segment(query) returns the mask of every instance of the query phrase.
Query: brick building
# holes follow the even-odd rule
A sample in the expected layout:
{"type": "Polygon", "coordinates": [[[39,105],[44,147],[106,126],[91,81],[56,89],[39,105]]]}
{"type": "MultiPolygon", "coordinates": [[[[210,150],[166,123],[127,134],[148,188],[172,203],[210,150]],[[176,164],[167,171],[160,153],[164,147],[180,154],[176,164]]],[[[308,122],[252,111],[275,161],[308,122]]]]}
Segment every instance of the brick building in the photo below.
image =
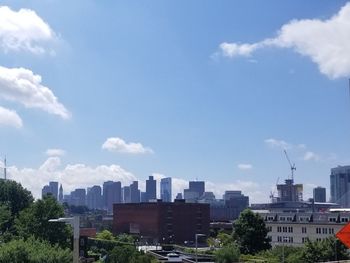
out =
{"type": "Polygon", "coordinates": [[[113,230],[114,234],[126,233],[136,235],[149,242],[154,243],[175,243],[182,244],[186,241],[194,241],[196,234],[209,234],[210,214],[209,204],[189,203],[185,203],[184,200],[178,200],[173,203],[166,202],[142,203],[118,204],[114,204],[113,219],[113,230]]]}

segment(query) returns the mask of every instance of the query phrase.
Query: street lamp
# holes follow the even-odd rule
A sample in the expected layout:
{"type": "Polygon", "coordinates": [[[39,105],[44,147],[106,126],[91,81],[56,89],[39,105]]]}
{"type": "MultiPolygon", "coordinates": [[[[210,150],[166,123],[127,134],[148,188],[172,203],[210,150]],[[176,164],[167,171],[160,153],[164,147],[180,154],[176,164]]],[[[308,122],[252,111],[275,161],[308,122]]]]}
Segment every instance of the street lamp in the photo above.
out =
{"type": "Polygon", "coordinates": [[[203,234],[195,234],[195,260],[196,260],[195,262],[197,263],[198,261],[198,251],[197,253],[198,247],[198,237],[203,236],[207,236],[203,234]]]}
{"type": "Polygon", "coordinates": [[[51,219],[47,221],[52,222],[62,222],[71,225],[73,228],[73,263],[78,263],[79,261],[79,231],[80,223],[79,216],[75,216],[70,218],[65,218],[51,219]]]}

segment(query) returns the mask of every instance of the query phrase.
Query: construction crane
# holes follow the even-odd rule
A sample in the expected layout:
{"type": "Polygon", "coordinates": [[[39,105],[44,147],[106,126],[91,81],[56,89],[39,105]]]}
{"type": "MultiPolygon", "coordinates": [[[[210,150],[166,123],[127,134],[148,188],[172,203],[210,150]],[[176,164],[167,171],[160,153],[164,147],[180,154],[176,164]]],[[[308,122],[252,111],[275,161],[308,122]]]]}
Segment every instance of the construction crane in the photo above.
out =
{"type": "Polygon", "coordinates": [[[284,152],[288,162],[289,162],[290,167],[291,171],[291,178],[293,184],[294,182],[294,172],[296,169],[296,167],[294,163],[292,164],[290,160],[286,150],[284,148],[284,152]]]}
{"type": "MultiPolygon", "coordinates": [[[[271,189],[270,193],[270,197],[271,203],[274,203],[276,200],[275,194],[276,190],[274,187],[273,192],[271,189]]],[[[276,183],[276,189],[279,181],[279,178],[278,176],[276,183]]]]}

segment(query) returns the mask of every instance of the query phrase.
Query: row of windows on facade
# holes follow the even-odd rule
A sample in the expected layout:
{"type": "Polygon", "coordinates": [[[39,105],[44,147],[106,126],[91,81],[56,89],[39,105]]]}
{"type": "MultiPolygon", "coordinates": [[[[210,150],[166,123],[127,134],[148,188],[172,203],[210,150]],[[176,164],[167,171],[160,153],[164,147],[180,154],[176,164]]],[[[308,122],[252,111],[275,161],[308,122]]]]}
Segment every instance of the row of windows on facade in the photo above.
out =
{"type": "MultiPolygon", "coordinates": [[[[277,242],[282,243],[294,243],[293,237],[281,236],[277,236],[277,242]]],[[[305,243],[310,239],[307,237],[302,237],[301,243],[305,243]]],[[[316,241],[321,241],[325,239],[326,238],[316,238],[316,241]]],[[[269,237],[270,239],[272,238],[270,237],[269,237]]]]}
{"type": "MultiPolygon", "coordinates": [[[[318,227],[316,229],[316,234],[334,234],[334,228],[328,228],[322,227],[324,228],[318,227]]],[[[292,233],[294,232],[293,227],[279,226],[277,226],[277,232],[292,233]]],[[[301,229],[301,233],[307,233],[307,227],[302,227],[301,229]]],[[[267,229],[270,232],[272,232],[272,227],[270,226],[268,226],[267,229]]]]}
{"type": "MultiPolygon", "coordinates": [[[[293,221],[293,216],[280,216],[279,219],[279,221],[289,221],[289,222],[293,221]]],[[[300,218],[299,216],[299,222],[308,222],[310,221],[310,217],[305,216],[301,216],[300,218]]],[[[340,217],[339,222],[345,223],[343,222],[349,222],[349,218],[347,217],[340,217]]],[[[338,220],[338,218],[336,217],[329,217],[328,220],[330,222],[337,222],[338,220]]],[[[269,221],[274,221],[274,218],[276,218],[272,216],[268,216],[266,220],[269,221]]]]}

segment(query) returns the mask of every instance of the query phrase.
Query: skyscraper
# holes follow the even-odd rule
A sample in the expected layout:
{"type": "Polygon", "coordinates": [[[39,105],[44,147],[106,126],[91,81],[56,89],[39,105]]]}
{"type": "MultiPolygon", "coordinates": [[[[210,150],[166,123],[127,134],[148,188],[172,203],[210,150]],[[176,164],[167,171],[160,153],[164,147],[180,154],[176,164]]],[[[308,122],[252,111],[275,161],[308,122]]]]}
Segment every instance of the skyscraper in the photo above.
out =
{"type": "Polygon", "coordinates": [[[160,192],[161,198],[163,202],[171,202],[172,200],[172,181],[171,177],[166,177],[168,178],[162,178],[160,184],[160,192]]]}
{"type": "Polygon", "coordinates": [[[60,185],[59,192],[59,196],[58,201],[61,203],[63,203],[63,188],[61,183],[60,185]]]}
{"type": "Polygon", "coordinates": [[[123,203],[131,203],[130,188],[130,186],[124,186],[123,189],[123,203]]]}
{"type": "Polygon", "coordinates": [[[102,202],[101,187],[97,185],[92,186],[94,187],[88,188],[86,197],[87,201],[87,207],[90,209],[101,209],[102,202]]]}
{"type": "Polygon", "coordinates": [[[70,203],[71,205],[80,206],[85,206],[86,204],[86,190],[82,188],[78,189],[75,189],[75,190],[71,192],[70,199],[71,197],[70,203]]]}
{"type": "Polygon", "coordinates": [[[49,182],[49,185],[45,185],[42,189],[42,199],[45,195],[49,195],[48,194],[53,196],[57,201],[58,199],[58,182],[49,182]]]}
{"type": "Polygon", "coordinates": [[[49,185],[51,190],[52,195],[54,196],[57,201],[58,199],[58,182],[52,181],[50,183],[49,181],[49,185]]]}
{"type": "Polygon", "coordinates": [[[107,211],[112,213],[113,211],[113,204],[116,203],[121,203],[122,199],[121,182],[117,182],[109,181],[103,183],[103,194],[104,206],[107,211]]]}
{"type": "Polygon", "coordinates": [[[131,203],[140,203],[140,190],[138,188],[138,181],[133,181],[133,182],[130,186],[130,195],[131,203]]]}
{"type": "Polygon", "coordinates": [[[190,181],[189,183],[189,187],[188,189],[184,189],[184,198],[186,201],[187,202],[197,202],[198,200],[203,194],[205,190],[205,182],[203,181],[190,181]]]}
{"type": "Polygon", "coordinates": [[[331,202],[337,203],[341,205],[341,207],[348,208],[350,207],[350,191],[349,193],[350,187],[350,166],[339,166],[331,169],[330,182],[330,186],[331,202]]]}
{"type": "Polygon", "coordinates": [[[150,179],[146,180],[146,202],[148,202],[153,199],[153,200],[156,199],[156,181],[153,176],[149,176],[149,178],[150,179]]]}
{"type": "Polygon", "coordinates": [[[326,202],[326,188],[322,187],[319,186],[319,187],[314,188],[313,191],[313,197],[315,202],[326,202]]]}

